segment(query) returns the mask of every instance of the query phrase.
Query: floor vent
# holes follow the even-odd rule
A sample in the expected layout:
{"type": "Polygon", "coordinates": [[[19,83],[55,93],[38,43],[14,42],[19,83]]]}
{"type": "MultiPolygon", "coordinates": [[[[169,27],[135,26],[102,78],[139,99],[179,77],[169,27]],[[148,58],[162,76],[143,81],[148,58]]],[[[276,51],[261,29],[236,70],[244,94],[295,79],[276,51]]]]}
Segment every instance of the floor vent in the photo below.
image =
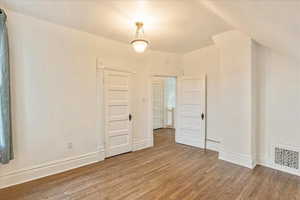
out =
{"type": "Polygon", "coordinates": [[[287,149],[276,147],[275,148],[275,163],[279,165],[294,169],[299,169],[299,153],[300,152],[287,149]]]}

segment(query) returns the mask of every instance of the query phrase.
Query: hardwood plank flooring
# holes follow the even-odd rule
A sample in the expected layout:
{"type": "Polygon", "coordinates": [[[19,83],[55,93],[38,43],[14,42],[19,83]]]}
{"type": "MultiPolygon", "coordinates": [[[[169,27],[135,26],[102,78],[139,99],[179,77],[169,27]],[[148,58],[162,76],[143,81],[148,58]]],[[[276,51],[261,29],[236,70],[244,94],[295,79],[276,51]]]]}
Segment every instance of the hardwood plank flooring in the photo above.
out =
{"type": "Polygon", "coordinates": [[[52,200],[201,200],[213,200],[217,199],[224,200],[242,200],[246,199],[269,200],[293,200],[300,199],[300,178],[296,176],[259,166],[252,170],[219,160],[216,152],[210,151],[205,152],[201,149],[174,143],[174,131],[171,129],[163,129],[157,130],[154,135],[155,139],[155,147],[110,158],[104,161],[59,174],[0,190],[0,200],[41,200],[45,199],[52,200]]]}

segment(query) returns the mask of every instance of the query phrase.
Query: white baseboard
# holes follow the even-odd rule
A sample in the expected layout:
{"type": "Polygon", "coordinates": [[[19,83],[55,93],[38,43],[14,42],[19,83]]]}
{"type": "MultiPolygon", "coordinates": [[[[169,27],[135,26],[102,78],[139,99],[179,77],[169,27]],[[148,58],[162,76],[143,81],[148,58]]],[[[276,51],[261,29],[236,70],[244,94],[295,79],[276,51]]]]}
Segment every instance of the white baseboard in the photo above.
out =
{"type": "Polygon", "coordinates": [[[261,156],[259,156],[257,162],[257,164],[262,166],[270,168],[281,171],[291,174],[295,175],[300,176],[300,169],[296,170],[285,167],[280,166],[275,164],[269,159],[265,157],[261,156]]]}
{"type": "Polygon", "coordinates": [[[207,149],[218,152],[220,151],[220,147],[219,146],[220,144],[215,142],[209,141],[207,141],[207,149]]]}
{"type": "Polygon", "coordinates": [[[0,189],[3,188],[22,183],[37,179],[51,175],[59,173],[90,164],[100,161],[104,160],[105,156],[104,150],[99,150],[99,151],[86,154],[78,156],[60,160],[55,161],[39,165],[30,168],[14,171],[0,176],[0,189]]]}
{"type": "MultiPolygon", "coordinates": [[[[103,149],[99,150],[99,151],[86,154],[61,160],[59,160],[39,165],[30,168],[14,171],[0,176],[0,189],[3,188],[22,183],[37,179],[66,171],[104,160],[105,156],[105,153],[103,149]]],[[[270,160],[264,157],[258,157],[257,162],[247,155],[237,153],[227,152],[221,151],[220,146],[209,143],[208,144],[207,148],[216,151],[220,150],[219,155],[219,159],[239,165],[252,169],[256,166],[256,164],[295,175],[300,176],[299,171],[292,170],[274,165],[270,160]]],[[[133,151],[135,151],[150,147],[151,147],[150,141],[147,139],[145,140],[135,141],[133,145],[133,151]]]]}
{"type": "Polygon", "coordinates": [[[151,145],[149,139],[143,139],[145,140],[141,140],[133,141],[133,151],[136,151],[151,147],[152,146],[154,145],[151,145]]]}
{"type": "Polygon", "coordinates": [[[252,169],[255,168],[256,164],[256,160],[253,160],[249,155],[241,154],[237,153],[229,152],[220,151],[219,154],[219,159],[236,164],[242,166],[252,169]]]}
{"type": "Polygon", "coordinates": [[[204,143],[199,140],[197,142],[196,140],[192,140],[186,137],[182,137],[176,136],[176,143],[187,145],[196,147],[200,148],[204,148],[205,147],[200,144],[204,143]]]}
{"type": "MultiPolygon", "coordinates": [[[[176,139],[176,143],[178,143],[186,145],[190,145],[196,147],[203,148],[205,148],[201,146],[202,142],[199,140],[200,141],[191,140],[187,138],[181,137],[177,137],[176,139]]],[[[219,152],[219,143],[208,141],[207,142],[207,149],[214,151],[219,152]]]]}

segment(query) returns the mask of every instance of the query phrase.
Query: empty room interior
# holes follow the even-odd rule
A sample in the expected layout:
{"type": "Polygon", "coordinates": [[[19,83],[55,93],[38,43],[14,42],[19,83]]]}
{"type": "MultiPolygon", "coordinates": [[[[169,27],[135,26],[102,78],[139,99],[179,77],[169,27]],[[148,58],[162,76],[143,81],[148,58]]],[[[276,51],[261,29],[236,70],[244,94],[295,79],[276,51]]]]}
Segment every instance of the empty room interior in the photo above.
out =
{"type": "Polygon", "coordinates": [[[299,164],[300,142],[300,1],[291,0],[56,0],[0,0],[0,200],[195,200],[242,200],[246,199],[269,200],[300,200],[300,171],[299,164]]]}

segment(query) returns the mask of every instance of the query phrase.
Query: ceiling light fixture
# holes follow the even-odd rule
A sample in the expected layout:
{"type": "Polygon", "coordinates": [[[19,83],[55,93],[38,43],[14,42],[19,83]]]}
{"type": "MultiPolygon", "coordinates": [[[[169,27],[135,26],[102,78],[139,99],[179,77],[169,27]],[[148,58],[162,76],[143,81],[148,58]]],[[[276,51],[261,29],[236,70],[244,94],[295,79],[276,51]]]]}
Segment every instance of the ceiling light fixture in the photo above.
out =
{"type": "Polygon", "coordinates": [[[148,41],[144,39],[144,35],[143,22],[136,22],[136,28],[137,26],[135,38],[131,43],[134,49],[137,53],[143,53],[146,49],[149,44],[149,41],[148,41]]]}

